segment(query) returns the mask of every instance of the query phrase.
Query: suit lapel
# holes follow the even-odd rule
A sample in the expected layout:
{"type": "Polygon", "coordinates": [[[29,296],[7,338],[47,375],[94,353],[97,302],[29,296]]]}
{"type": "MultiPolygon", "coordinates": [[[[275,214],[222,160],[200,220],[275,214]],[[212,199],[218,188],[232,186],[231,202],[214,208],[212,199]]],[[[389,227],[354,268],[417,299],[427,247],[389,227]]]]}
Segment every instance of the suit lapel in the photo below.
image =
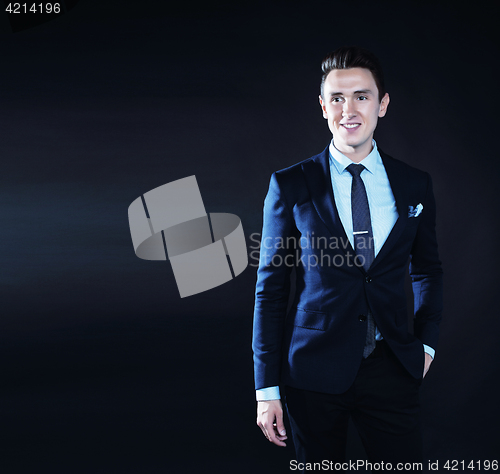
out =
{"type": "Polygon", "coordinates": [[[407,208],[408,198],[408,193],[407,172],[399,163],[388,156],[379,149],[379,150],[389,181],[395,200],[398,214],[398,218],[388,237],[371,265],[370,270],[382,260],[391,250],[399,238],[407,223],[408,207],[407,208]]]}
{"type": "MultiPolygon", "coordinates": [[[[345,253],[354,251],[348,240],[345,230],[341,222],[335,202],[331,181],[330,169],[329,146],[322,153],[302,164],[302,168],[312,202],[320,218],[333,236],[340,239],[340,246],[345,253]]],[[[407,223],[408,204],[408,197],[407,172],[399,163],[388,156],[379,149],[380,154],[384,165],[395,200],[398,214],[398,218],[388,237],[371,265],[370,270],[382,260],[390,251],[398,240],[407,223]]],[[[360,266],[361,271],[365,272],[360,266]]]]}
{"type": "Polygon", "coordinates": [[[329,146],[322,153],[302,164],[302,168],[311,198],[313,204],[320,218],[333,236],[340,239],[339,245],[344,251],[354,253],[354,251],[348,240],[345,230],[341,222],[335,202],[331,180],[330,169],[329,146]]]}

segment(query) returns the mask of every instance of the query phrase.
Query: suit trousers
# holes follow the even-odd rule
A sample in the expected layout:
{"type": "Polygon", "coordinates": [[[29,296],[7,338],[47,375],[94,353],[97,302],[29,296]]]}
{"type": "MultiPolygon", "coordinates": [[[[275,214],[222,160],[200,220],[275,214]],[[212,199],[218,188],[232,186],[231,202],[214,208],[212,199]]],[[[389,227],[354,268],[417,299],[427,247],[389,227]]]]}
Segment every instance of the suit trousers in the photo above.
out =
{"type": "Polygon", "coordinates": [[[375,351],[362,362],[354,382],[346,392],[339,394],[329,394],[309,391],[286,386],[285,391],[286,406],[291,426],[293,443],[295,447],[297,462],[306,463],[327,460],[335,462],[346,462],[346,453],[348,422],[350,416],[360,436],[370,462],[422,462],[423,458],[420,419],[419,389],[422,379],[416,379],[408,373],[390,349],[385,341],[378,341],[375,351]]]}

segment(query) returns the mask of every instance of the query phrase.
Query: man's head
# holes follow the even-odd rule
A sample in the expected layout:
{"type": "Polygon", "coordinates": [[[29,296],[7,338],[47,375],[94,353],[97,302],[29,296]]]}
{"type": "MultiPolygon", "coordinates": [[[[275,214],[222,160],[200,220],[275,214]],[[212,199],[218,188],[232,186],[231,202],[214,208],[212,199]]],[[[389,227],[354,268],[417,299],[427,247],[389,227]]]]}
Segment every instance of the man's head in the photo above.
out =
{"type": "Polygon", "coordinates": [[[349,47],[345,46],[337,49],[326,56],[323,61],[321,66],[323,73],[321,81],[321,96],[324,97],[324,84],[328,75],[332,70],[339,69],[344,69],[361,68],[368,69],[372,74],[377,86],[379,102],[381,102],[386,92],[385,89],[383,72],[379,60],[374,54],[367,50],[359,47],[353,46],[349,47]]]}
{"type": "Polygon", "coordinates": [[[371,142],[379,117],[384,117],[389,101],[389,96],[385,91],[383,75],[380,65],[376,57],[369,51],[356,47],[342,47],[329,54],[322,63],[323,75],[321,85],[321,94],[319,98],[324,118],[328,120],[328,124],[333,136],[335,146],[343,153],[353,159],[363,159],[371,150],[371,142]]]}

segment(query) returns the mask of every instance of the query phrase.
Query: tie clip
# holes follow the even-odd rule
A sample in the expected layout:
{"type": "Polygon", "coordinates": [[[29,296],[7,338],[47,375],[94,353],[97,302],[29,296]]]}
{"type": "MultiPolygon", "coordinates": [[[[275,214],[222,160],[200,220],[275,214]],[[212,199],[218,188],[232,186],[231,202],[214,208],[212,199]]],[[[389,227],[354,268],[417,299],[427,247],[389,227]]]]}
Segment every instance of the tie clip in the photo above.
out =
{"type": "Polygon", "coordinates": [[[359,231],[353,232],[353,235],[360,234],[364,234],[369,232],[365,230],[366,231],[359,231]]]}

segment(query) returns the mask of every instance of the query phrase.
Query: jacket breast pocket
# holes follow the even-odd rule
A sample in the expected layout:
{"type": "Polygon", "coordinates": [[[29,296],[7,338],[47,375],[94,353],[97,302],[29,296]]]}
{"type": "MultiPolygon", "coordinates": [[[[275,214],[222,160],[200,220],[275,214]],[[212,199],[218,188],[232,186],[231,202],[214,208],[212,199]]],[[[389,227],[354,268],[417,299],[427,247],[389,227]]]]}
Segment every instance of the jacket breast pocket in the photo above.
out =
{"type": "Polygon", "coordinates": [[[289,323],[295,326],[304,328],[317,330],[322,331],[326,331],[329,321],[328,314],[324,312],[313,311],[300,308],[297,308],[294,316],[288,320],[291,322],[289,323]]]}

